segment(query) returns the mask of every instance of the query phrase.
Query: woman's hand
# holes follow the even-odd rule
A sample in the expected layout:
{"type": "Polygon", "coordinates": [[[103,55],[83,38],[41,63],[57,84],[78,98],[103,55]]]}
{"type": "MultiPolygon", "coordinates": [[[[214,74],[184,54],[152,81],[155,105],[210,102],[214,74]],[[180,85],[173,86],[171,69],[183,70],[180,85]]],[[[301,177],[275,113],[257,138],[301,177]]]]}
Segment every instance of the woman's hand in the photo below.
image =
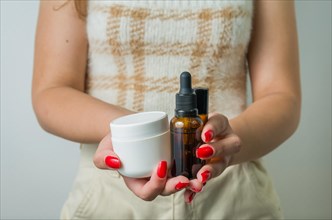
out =
{"type": "Polygon", "coordinates": [[[197,174],[197,179],[204,184],[208,180],[218,176],[231,164],[233,156],[240,151],[241,145],[241,140],[233,131],[227,118],[223,115],[216,113],[212,113],[209,117],[208,121],[204,127],[202,133],[202,139],[206,144],[201,145],[196,152],[196,156],[199,158],[207,161],[206,165],[203,166],[197,174]]]}
{"type": "MultiPolygon", "coordinates": [[[[207,161],[207,164],[201,168],[197,175],[197,179],[190,180],[183,176],[178,176],[170,179],[169,168],[171,167],[165,161],[161,161],[152,174],[150,178],[133,178],[122,176],[127,186],[135,195],[144,200],[149,201],[153,200],[159,195],[167,196],[186,188],[184,195],[185,202],[190,203],[193,199],[195,194],[201,191],[204,183],[208,180],[221,174],[231,162],[233,155],[239,152],[241,143],[240,138],[235,134],[230,126],[228,119],[223,115],[215,113],[210,115],[209,120],[204,127],[202,133],[202,140],[206,143],[199,147],[196,153],[197,157],[207,161]]],[[[113,150],[113,148],[110,134],[107,134],[100,143],[94,157],[95,166],[101,169],[119,169],[121,166],[121,162],[119,158],[113,150]]]]}
{"type": "MultiPolygon", "coordinates": [[[[135,195],[144,200],[149,201],[153,200],[159,195],[167,196],[172,194],[183,189],[202,190],[202,184],[197,179],[189,181],[189,179],[183,176],[178,176],[173,178],[169,178],[169,164],[165,161],[161,161],[158,165],[154,170],[150,178],[133,178],[122,176],[127,186],[135,195]]],[[[119,169],[121,166],[121,162],[120,160],[113,150],[113,148],[110,134],[107,134],[100,143],[94,157],[94,163],[98,168],[103,169],[119,169]]],[[[189,201],[190,193],[185,192],[185,199],[187,202],[189,201]]]]}

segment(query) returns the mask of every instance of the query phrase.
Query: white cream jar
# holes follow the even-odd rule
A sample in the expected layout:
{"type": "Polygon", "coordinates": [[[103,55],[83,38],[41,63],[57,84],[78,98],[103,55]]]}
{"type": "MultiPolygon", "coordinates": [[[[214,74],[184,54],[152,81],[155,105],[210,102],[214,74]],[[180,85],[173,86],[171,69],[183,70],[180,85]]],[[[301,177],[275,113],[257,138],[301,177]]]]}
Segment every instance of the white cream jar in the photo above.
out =
{"type": "Polygon", "coordinates": [[[118,171],[122,175],[135,178],[142,178],[151,176],[152,172],[157,166],[160,161],[167,161],[169,167],[171,164],[171,149],[168,117],[165,112],[154,111],[150,112],[143,112],[125,116],[116,119],[110,123],[112,142],[114,151],[119,157],[121,161],[121,167],[118,171]]]}

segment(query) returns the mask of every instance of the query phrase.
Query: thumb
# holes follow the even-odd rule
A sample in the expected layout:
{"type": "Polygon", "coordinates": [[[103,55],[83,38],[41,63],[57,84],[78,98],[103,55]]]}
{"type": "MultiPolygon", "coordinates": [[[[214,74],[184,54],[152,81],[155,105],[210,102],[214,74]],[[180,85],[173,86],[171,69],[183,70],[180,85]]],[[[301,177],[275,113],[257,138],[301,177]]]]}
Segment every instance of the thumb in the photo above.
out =
{"type": "Polygon", "coordinates": [[[94,156],[93,161],[96,167],[102,169],[118,169],[122,166],[120,160],[113,150],[113,147],[110,134],[108,134],[103,138],[98,147],[94,156]]]}

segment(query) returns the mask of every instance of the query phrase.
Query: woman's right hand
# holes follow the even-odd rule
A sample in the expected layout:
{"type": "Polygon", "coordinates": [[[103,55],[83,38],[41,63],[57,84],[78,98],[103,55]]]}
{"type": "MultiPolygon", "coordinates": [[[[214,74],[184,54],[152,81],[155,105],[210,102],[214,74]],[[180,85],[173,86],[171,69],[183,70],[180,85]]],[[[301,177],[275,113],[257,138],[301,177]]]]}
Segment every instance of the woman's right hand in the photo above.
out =
{"type": "MultiPolygon", "coordinates": [[[[159,195],[165,196],[170,195],[179,191],[183,189],[187,189],[185,195],[185,200],[191,202],[189,190],[194,188],[194,191],[200,191],[203,186],[201,182],[197,180],[198,179],[189,181],[189,179],[183,176],[179,176],[170,178],[169,171],[169,164],[165,161],[161,161],[158,165],[154,170],[150,178],[132,178],[123,176],[125,183],[130,190],[137,196],[142,199],[146,201],[152,201],[159,195]]],[[[94,162],[95,166],[101,169],[113,169],[118,170],[121,166],[121,162],[119,158],[113,150],[113,148],[110,134],[107,134],[100,143],[94,156],[94,162]]]]}

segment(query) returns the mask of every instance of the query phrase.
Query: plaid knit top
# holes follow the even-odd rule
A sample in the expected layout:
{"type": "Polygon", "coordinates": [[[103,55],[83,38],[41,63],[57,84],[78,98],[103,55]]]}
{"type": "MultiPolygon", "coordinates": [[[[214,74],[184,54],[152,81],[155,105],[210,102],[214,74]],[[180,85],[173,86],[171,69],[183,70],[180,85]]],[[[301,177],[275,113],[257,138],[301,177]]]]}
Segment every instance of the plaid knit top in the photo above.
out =
{"type": "Polygon", "coordinates": [[[246,53],[250,36],[253,6],[251,1],[190,1],[186,0],[158,1],[100,1],[90,1],[88,6],[87,29],[89,44],[89,57],[86,90],[91,95],[110,103],[136,111],[147,111],[158,110],[167,112],[171,117],[174,113],[175,96],[179,88],[179,76],[182,71],[189,71],[192,75],[193,87],[208,87],[210,95],[210,112],[217,111],[231,118],[242,112],[246,104],[246,53]]]}

